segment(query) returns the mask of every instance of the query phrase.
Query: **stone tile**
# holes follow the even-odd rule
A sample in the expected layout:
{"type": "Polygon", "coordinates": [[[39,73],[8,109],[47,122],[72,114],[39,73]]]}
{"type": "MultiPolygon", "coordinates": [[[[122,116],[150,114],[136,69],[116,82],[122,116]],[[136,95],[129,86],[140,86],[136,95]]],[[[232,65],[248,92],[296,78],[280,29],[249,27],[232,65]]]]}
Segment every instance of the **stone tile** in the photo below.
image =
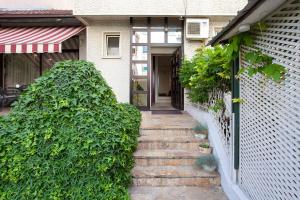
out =
{"type": "Polygon", "coordinates": [[[149,111],[145,112],[142,112],[142,121],[141,128],[144,129],[168,129],[172,128],[175,129],[190,129],[196,126],[197,124],[196,120],[195,120],[187,113],[183,111],[183,114],[174,114],[176,115],[168,114],[153,114],[149,111]]]}
{"type": "Polygon", "coordinates": [[[187,187],[183,186],[171,187],[158,187],[143,186],[139,187],[134,187],[130,189],[132,200],[227,200],[226,196],[225,196],[220,187],[190,187],[192,186],[187,187]]]}
{"type": "MultiPolygon", "coordinates": [[[[197,122],[187,113],[179,114],[151,114],[151,112],[143,112],[142,117],[141,134],[139,140],[138,149],[135,153],[135,167],[133,170],[133,186],[130,190],[132,200],[197,200],[225,200],[226,198],[220,187],[220,178],[218,172],[209,173],[204,171],[195,165],[195,161],[199,156],[208,154],[208,152],[201,151],[199,147],[200,142],[207,142],[207,140],[197,138],[192,128],[196,126],[197,122]]],[[[207,131],[201,133],[207,134],[207,131]]]]}

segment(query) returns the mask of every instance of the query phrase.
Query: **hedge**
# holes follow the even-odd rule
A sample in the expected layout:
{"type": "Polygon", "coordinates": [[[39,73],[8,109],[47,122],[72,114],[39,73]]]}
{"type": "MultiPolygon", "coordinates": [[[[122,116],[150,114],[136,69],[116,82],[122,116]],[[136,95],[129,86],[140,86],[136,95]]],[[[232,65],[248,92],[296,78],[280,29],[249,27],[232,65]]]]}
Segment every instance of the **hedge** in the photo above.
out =
{"type": "Polygon", "coordinates": [[[118,199],[129,199],[127,188],[131,181],[131,170],[134,164],[133,155],[137,145],[137,140],[141,118],[140,112],[131,105],[118,103],[115,96],[93,64],[85,61],[66,61],[56,63],[54,67],[34,82],[20,97],[7,117],[0,118],[0,200],[25,199],[51,199],[55,200],[64,199],[103,199],[107,200],[118,199]]]}

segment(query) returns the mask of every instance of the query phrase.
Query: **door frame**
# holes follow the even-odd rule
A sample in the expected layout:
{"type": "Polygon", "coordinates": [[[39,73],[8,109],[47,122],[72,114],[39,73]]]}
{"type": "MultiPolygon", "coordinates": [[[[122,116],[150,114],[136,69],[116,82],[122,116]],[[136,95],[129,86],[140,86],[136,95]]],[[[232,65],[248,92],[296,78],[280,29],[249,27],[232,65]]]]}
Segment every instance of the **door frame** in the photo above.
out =
{"type": "MultiPolygon", "coordinates": [[[[151,71],[152,65],[152,60],[151,47],[181,47],[181,60],[184,52],[183,50],[184,48],[184,37],[185,33],[184,26],[184,20],[181,21],[181,27],[172,29],[173,30],[180,30],[181,32],[181,43],[168,43],[168,17],[164,17],[164,31],[165,43],[152,43],[150,42],[151,38],[151,31],[155,31],[157,29],[150,28],[151,26],[151,17],[147,17],[147,19],[146,28],[134,28],[133,21],[134,17],[130,17],[130,52],[130,69],[129,67],[130,73],[130,95],[130,103],[133,104],[133,81],[132,81],[134,77],[132,73],[132,64],[135,63],[147,63],[148,67],[147,76],[140,77],[146,79],[147,79],[147,92],[144,93],[147,94],[147,105],[145,106],[136,106],[141,110],[150,110],[151,104],[151,87],[152,83],[151,78],[152,69],[151,71]],[[133,46],[147,46],[147,61],[134,61],[132,60],[133,46]],[[132,36],[133,36],[133,32],[138,30],[147,32],[147,43],[133,43],[132,36]]],[[[183,104],[182,106],[182,110],[183,108],[183,104]]],[[[165,55],[167,54],[162,54],[165,55]]]]}
{"type": "Polygon", "coordinates": [[[156,69],[158,70],[157,65],[156,67],[155,59],[153,58],[157,57],[162,56],[160,57],[167,56],[171,57],[174,54],[164,54],[154,53],[152,54],[151,55],[151,59],[152,63],[151,61],[150,71],[151,77],[150,76],[151,84],[150,86],[151,94],[148,95],[151,95],[151,104],[150,109],[151,111],[151,106],[153,106],[153,105],[156,101],[156,87],[155,87],[157,83],[156,82],[154,78],[155,76],[154,66],[156,71],[156,69]],[[154,102],[153,100],[154,98],[154,102]]]}

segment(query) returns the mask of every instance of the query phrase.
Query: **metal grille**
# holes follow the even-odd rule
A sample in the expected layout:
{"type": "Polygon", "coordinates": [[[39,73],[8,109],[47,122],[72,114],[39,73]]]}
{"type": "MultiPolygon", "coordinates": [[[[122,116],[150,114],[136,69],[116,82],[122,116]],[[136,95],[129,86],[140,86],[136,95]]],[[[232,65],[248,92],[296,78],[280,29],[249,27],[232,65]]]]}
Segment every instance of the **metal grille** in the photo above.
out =
{"type": "Polygon", "coordinates": [[[231,131],[231,119],[230,121],[231,113],[231,93],[225,94],[223,92],[215,91],[210,95],[210,99],[208,103],[210,105],[214,105],[218,99],[223,99],[225,105],[224,109],[221,110],[217,112],[211,111],[210,112],[210,113],[213,117],[215,121],[215,124],[218,128],[218,132],[221,140],[223,144],[224,150],[226,153],[228,157],[227,159],[229,163],[231,156],[231,146],[232,142],[231,137],[232,136],[231,131]]]}
{"type": "Polygon", "coordinates": [[[299,51],[300,35],[300,0],[287,2],[279,9],[264,20],[268,26],[267,30],[253,32],[255,39],[253,47],[242,46],[241,61],[243,67],[248,65],[244,58],[245,53],[253,48],[258,49],[274,58],[274,62],[285,66],[287,70],[285,81],[279,84],[265,79],[261,74],[250,78],[245,75],[240,80],[241,98],[246,101],[241,105],[240,144],[240,175],[239,186],[251,199],[260,200],[293,200],[300,199],[300,65],[299,61],[300,55],[299,51]]]}
{"type": "Polygon", "coordinates": [[[188,25],[188,34],[194,34],[192,35],[196,34],[200,34],[200,23],[198,22],[189,22],[188,25]]]}
{"type": "Polygon", "coordinates": [[[223,145],[223,147],[222,147],[225,152],[227,156],[228,164],[229,165],[232,158],[232,144],[231,123],[231,93],[226,93],[219,91],[214,91],[209,95],[209,99],[207,103],[200,104],[198,103],[192,103],[192,106],[199,109],[200,110],[204,111],[209,112],[213,119],[214,119],[214,123],[217,128],[219,136],[223,145]],[[209,107],[215,104],[218,99],[223,99],[225,105],[224,109],[220,110],[217,112],[215,112],[209,109],[209,107]]]}

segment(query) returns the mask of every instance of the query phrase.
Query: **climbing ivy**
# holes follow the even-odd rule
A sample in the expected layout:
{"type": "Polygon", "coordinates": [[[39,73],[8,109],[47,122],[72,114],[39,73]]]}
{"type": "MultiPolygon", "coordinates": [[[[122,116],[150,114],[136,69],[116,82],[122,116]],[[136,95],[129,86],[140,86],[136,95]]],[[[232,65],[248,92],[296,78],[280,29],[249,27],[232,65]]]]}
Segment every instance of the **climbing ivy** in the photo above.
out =
{"type": "Polygon", "coordinates": [[[63,200],[68,199],[85,200],[89,199],[106,200],[126,200],[130,199],[127,187],[131,182],[131,171],[134,164],[133,153],[137,146],[137,140],[141,118],[140,112],[132,105],[118,103],[113,92],[92,63],[84,61],[66,61],[56,63],[54,67],[40,77],[21,95],[8,116],[0,118],[0,200],[63,200]]]}

